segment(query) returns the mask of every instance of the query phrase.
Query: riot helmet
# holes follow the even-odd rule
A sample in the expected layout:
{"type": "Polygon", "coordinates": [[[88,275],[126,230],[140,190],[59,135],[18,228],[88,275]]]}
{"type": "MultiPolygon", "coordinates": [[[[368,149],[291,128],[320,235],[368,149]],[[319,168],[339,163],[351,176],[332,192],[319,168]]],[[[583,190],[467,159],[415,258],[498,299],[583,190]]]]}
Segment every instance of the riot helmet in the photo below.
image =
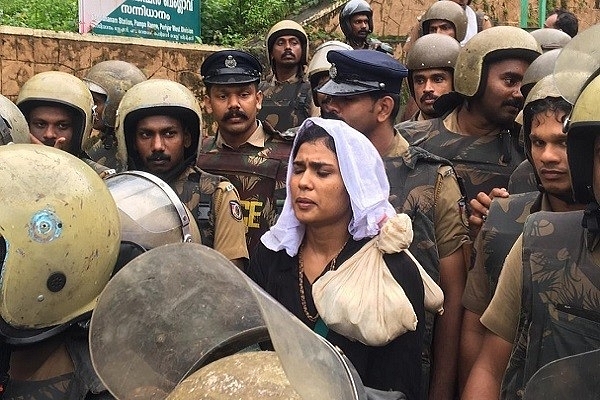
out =
{"type": "Polygon", "coordinates": [[[272,68],[274,67],[272,60],[272,48],[278,37],[289,35],[297,37],[301,44],[302,50],[301,65],[305,65],[308,64],[308,51],[309,41],[308,36],[302,26],[296,22],[291,20],[282,20],[275,24],[268,32],[265,42],[267,49],[267,59],[272,68]]]}
{"type": "Polygon", "coordinates": [[[74,114],[73,127],[73,136],[71,140],[71,150],[74,155],[79,155],[82,150],[82,145],[90,135],[92,127],[94,105],[92,96],[88,88],[82,80],[68,73],[57,71],[47,71],[36,74],[24,83],[19,92],[16,104],[28,121],[30,112],[35,108],[39,106],[56,104],[65,106],[74,114]]]}
{"type": "Polygon", "coordinates": [[[455,31],[455,41],[462,42],[466,36],[468,21],[465,11],[460,5],[452,1],[440,1],[431,5],[431,6],[426,12],[421,19],[421,33],[424,37],[428,34],[431,21],[436,20],[446,20],[453,24],[455,31]]]}
{"type": "Polygon", "coordinates": [[[373,32],[374,28],[373,23],[373,13],[372,9],[370,5],[367,1],[363,0],[349,0],[344,6],[342,10],[339,15],[339,21],[340,27],[343,33],[346,38],[351,38],[352,34],[351,17],[356,14],[365,14],[368,18],[369,32],[373,32]]]}
{"type": "Polygon", "coordinates": [[[596,76],[590,83],[586,85],[574,104],[573,111],[566,125],[568,130],[567,139],[567,146],[568,158],[575,201],[585,204],[600,200],[596,197],[597,192],[594,188],[594,143],[600,132],[600,113],[598,107],[600,99],[600,76],[596,76]]]}
{"type": "Polygon", "coordinates": [[[162,79],[150,79],[135,85],[126,92],[122,99],[117,112],[116,131],[117,142],[126,143],[126,149],[119,146],[119,152],[126,152],[138,169],[142,164],[134,145],[136,124],[145,117],[156,115],[165,115],[179,119],[181,123],[190,134],[192,143],[185,151],[184,155],[185,159],[195,156],[199,144],[202,119],[200,106],[194,94],[187,88],[178,82],[162,79]]]}
{"type": "Polygon", "coordinates": [[[102,179],[81,160],[68,153],[51,147],[28,144],[17,144],[10,146],[0,146],[0,189],[6,203],[16,206],[0,208],[0,255],[2,283],[0,287],[0,333],[8,343],[25,344],[38,342],[56,334],[87,317],[95,306],[97,298],[111,276],[118,255],[120,242],[119,215],[114,201],[102,179]]]}
{"type": "Polygon", "coordinates": [[[147,250],[169,243],[188,242],[201,243],[200,233],[196,223],[188,210],[171,187],[159,178],[152,174],[140,171],[130,171],[112,175],[105,179],[106,184],[117,205],[120,217],[122,241],[133,243],[147,250]]]}
{"type": "Polygon", "coordinates": [[[534,37],[539,44],[543,52],[546,52],[551,50],[563,48],[571,39],[571,36],[564,32],[560,30],[551,28],[542,28],[531,32],[530,34],[534,37]]]}
{"type": "MultiPolygon", "coordinates": [[[[352,50],[351,46],[340,41],[333,40],[325,42],[318,46],[308,66],[307,75],[312,88],[315,89],[319,81],[324,75],[329,76],[329,71],[331,64],[327,59],[327,53],[331,50],[352,50]]],[[[313,89],[313,101],[316,106],[319,106],[319,102],[317,98],[317,95],[313,89]]]]}
{"type": "Polygon", "coordinates": [[[524,74],[521,86],[521,92],[526,99],[529,92],[536,83],[544,77],[553,74],[555,63],[561,50],[559,49],[555,49],[546,52],[541,55],[532,62],[524,74]]]}
{"type": "Polygon", "coordinates": [[[126,91],[134,85],[147,79],[143,72],[133,64],[124,61],[116,60],[109,60],[98,63],[92,66],[86,75],[83,80],[88,86],[90,91],[106,96],[106,100],[103,111],[97,117],[106,126],[111,128],[115,127],[117,109],[120,102],[126,91]]]}
{"type": "Polygon", "coordinates": [[[5,145],[9,143],[31,143],[28,124],[24,116],[18,107],[10,100],[0,94],[0,145],[5,145]]]}
{"type": "Polygon", "coordinates": [[[505,26],[496,26],[480,32],[468,41],[458,54],[454,76],[454,88],[456,92],[468,97],[474,96],[484,88],[486,66],[491,62],[514,58],[524,60],[530,63],[541,54],[541,50],[536,40],[527,32],[517,27],[505,26]]]}
{"type": "MultiPolygon", "coordinates": [[[[412,74],[414,70],[435,69],[450,69],[454,71],[457,57],[460,50],[460,45],[458,41],[446,35],[434,33],[419,37],[413,45],[407,55],[406,62],[406,66],[408,69],[408,82],[411,94],[414,96],[414,87],[412,79],[412,74]]],[[[448,3],[448,1],[443,2],[448,3]]]]}

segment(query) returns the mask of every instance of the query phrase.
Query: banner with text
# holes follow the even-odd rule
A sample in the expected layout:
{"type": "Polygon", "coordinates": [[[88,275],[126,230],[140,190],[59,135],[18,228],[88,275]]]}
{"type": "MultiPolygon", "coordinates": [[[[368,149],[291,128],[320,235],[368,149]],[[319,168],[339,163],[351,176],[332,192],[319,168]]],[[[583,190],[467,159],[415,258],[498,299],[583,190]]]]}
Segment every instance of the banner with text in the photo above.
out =
{"type": "Polygon", "coordinates": [[[197,42],[196,38],[200,36],[200,0],[79,0],[79,7],[80,33],[92,32],[99,34],[149,38],[188,43],[197,42]]]}

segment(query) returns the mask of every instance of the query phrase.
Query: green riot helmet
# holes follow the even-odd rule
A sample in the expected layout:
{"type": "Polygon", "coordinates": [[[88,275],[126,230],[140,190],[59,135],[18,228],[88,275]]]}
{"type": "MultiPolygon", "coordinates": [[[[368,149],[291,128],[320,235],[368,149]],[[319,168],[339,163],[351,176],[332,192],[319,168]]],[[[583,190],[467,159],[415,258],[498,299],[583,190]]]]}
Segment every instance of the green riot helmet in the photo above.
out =
{"type": "Polygon", "coordinates": [[[329,71],[331,64],[327,59],[327,53],[332,50],[352,50],[351,46],[340,41],[334,40],[325,42],[318,46],[308,66],[307,75],[313,91],[313,101],[316,106],[319,106],[319,102],[315,90],[319,81],[323,75],[329,76],[329,71]]]}
{"type": "Polygon", "coordinates": [[[556,60],[554,69],[556,84],[564,98],[572,104],[574,104],[585,86],[600,73],[600,48],[597,43],[600,36],[600,24],[596,24],[578,34],[574,37],[564,46],[556,60]]]}
{"type": "Polygon", "coordinates": [[[453,24],[455,29],[456,41],[461,42],[465,38],[467,29],[468,21],[465,11],[460,5],[452,1],[440,1],[431,5],[431,6],[423,16],[420,23],[423,37],[427,35],[429,31],[429,25],[432,20],[446,20],[453,24]]]}
{"type": "Polygon", "coordinates": [[[458,41],[447,35],[432,33],[418,38],[413,45],[407,55],[406,62],[406,66],[408,69],[408,84],[412,95],[414,96],[414,87],[412,78],[412,74],[414,70],[435,69],[450,69],[454,71],[457,57],[460,50],[460,45],[458,41]]]}
{"type": "Polygon", "coordinates": [[[0,145],[5,145],[9,143],[30,143],[30,136],[28,124],[23,114],[15,104],[7,98],[1,95],[0,96],[0,145]]]}
{"type": "Polygon", "coordinates": [[[600,76],[593,79],[582,91],[574,105],[572,114],[565,126],[568,130],[567,137],[567,146],[568,158],[575,201],[585,204],[598,200],[598,188],[594,188],[594,156],[595,152],[594,147],[596,139],[600,133],[600,110],[598,106],[600,99],[600,76]]]}
{"type": "Polygon", "coordinates": [[[94,105],[92,96],[88,88],[82,80],[68,73],[56,71],[46,71],[35,75],[25,82],[19,93],[16,104],[23,113],[27,120],[32,109],[42,105],[50,105],[55,104],[62,105],[73,111],[74,118],[73,125],[73,136],[71,140],[71,152],[75,155],[79,155],[82,150],[82,145],[89,137],[92,130],[92,126],[94,105]]]}
{"type": "Polygon", "coordinates": [[[566,33],[560,30],[551,28],[542,28],[531,32],[530,34],[534,37],[539,44],[543,52],[546,52],[551,50],[563,48],[572,38],[566,33]]]}
{"type": "Polygon", "coordinates": [[[369,32],[373,32],[374,27],[373,24],[373,13],[372,9],[370,5],[367,1],[363,0],[349,0],[344,6],[342,10],[339,15],[339,21],[340,27],[343,33],[346,38],[350,38],[352,34],[351,17],[356,14],[365,14],[368,18],[369,32]]]}
{"type": "Polygon", "coordinates": [[[561,50],[559,49],[555,49],[546,52],[541,55],[532,62],[524,74],[521,86],[521,92],[526,99],[529,93],[529,92],[536,83],[544,77],[553,74],[555,63],[561,50]]]}
{"type": "Polygon", "coordinates": [[[0,333],[7,342],[15,344],[28,344],[37,342],[59,333],[88,317],[114,269],[120,246],[119,215],[114,201],[103,180],[80,159],[64,151],[50,147],[31,144],[0,145],[0,188],[5,204],[14,206],[0,207],[0,261],[2,281],[0,288],[0,333]]]}
{"type": "Polygon", "coordinates": [[[505,26],[496,26],[482,31],[469,40],[461,50],[457,58],[454,76],[454,88],[456,92],[468,97],[475,96],[482,87],[484,80],[484,65],[489,62],[507,59],[522,59],[531,63],[541,54],[541,50],[536,40],[527,32],[517,27],[505,26]]]}
{"type": "Polygon", "coordinates": [[[200,106],[194,94],[187,88],[178,82],[162,79],[149,79],[134,86],[127,91],[123,97],[118,108],[115,134],[118,142],[127,144],[124,146],[119,146],[118,151],[128,154],[138,168],[142,165],[134,146],[135,128],[138,121],[145,117],[155,115],[167,115],[180,119],[185,128],[189,131],[192,141],[191,145],[185,149],[185,160],[196,154],[200,141],[202,119],[200,106]]]}
{"type": "Polygon", "coordinates": [[[302,50],[301,64],[304,65],[308,64],[308,51],[309,41],[308,36],[302,26],[296,22],[291,20],[282,20],[275,24],[268,32],[265,42],[267,49],[267,58],[272,68],[274,68],[271,55],[273,46],[278,37],[289,35],[297,37],[301,44],[302,50]]]}
{"type": "Polygon", "coordinates": [[[107,127],[114,128],[116,120],[116,112],[119,104],[126,91],[136,84],[146,80],[146,77],[142,71],[134,65],[125,61],[115,60],[109,60],[98,63],[92,66],[86,75],[83,80],[88,86],[90,91],[98,93],[106,96],[106,100],[103,111],[97,117],[107,127]]]}

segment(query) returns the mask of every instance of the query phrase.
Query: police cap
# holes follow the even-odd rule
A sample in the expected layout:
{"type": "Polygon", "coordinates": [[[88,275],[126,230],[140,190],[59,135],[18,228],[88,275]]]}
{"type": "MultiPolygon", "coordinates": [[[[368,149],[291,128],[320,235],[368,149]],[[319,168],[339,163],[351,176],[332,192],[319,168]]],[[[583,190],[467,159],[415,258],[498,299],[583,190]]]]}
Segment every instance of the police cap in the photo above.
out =
{"type": "Polygon", "coordinates": [[[329,72],[331,80],[324,84],[317,92],[334,96],[353,95],[377,91],[381,91],[396,94],[400,94],[402,79],[409,75],[406,67],[389,55],[375,50],[332,50],[327,55],[327,59],[332,65],[329,72]]]}
{"type": "Polygon", "coordinates": [[[205,83],[212,84],[244,84],[259,81],[261,77],[262,67],[258,59],[251,54],[243,51],[235,50],[224,50],[213,53],[205,59],[201,67],[200,72],[205,83]]]}

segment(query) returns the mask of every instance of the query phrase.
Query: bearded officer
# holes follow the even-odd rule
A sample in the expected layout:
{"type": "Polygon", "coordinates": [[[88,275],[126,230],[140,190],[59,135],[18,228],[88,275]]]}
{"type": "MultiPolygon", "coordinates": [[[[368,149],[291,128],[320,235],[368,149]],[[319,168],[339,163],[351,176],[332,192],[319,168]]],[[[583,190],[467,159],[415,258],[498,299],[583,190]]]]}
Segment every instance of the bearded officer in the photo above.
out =
{"type": "Polygon", "coordinates": [[[202,237],[202,243],[217,250],[241,268],[247,263],[248,253],[245,241],[246,228],[243,222],[238,193],[234,186],[224,178],[208,173],[193,165],[196,159],[201,127],[201,112],[200,107],[193,93],[184,86],[176,82],[162,79],[152,79],[137,84],[127,91],[120,103],[117,114],[117,140],[125,144],[130,159],[129,169],[138,169],[155,175],[167,183],[177,194],[194,216],[202,237]]]}

